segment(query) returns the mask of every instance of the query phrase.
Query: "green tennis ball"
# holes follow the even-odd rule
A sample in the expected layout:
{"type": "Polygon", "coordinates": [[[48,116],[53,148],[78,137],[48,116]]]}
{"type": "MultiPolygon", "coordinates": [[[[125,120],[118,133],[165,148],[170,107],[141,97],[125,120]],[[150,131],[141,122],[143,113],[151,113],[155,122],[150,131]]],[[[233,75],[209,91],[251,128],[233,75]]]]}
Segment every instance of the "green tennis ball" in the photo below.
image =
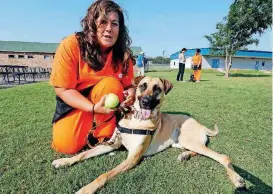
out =
{"type": "Polygon", "coordinates": [[[107,94],[107,96],[105,100],[105,104],[104,104],[106,108],[108,108],[113,109],[117,107],[119,103],[119,99],[117,95],[112,93],[108,93],[110,94],[107,94]]]}

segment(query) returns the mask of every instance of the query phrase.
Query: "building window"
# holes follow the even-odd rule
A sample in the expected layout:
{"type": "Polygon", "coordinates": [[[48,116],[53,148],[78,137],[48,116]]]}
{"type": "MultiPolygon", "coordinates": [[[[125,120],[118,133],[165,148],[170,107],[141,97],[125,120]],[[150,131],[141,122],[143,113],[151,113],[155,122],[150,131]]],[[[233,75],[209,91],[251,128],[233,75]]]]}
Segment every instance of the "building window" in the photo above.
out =
{"type": "Polygon", "coordinates": [[[265,61],[262,61],[262,65],[264,68],[265,64],[265,61]]]}
{"type": "Polygon", "coordinates": [[[48,55],[44,55],[44,59],[50,59],[50,56],[48,55]]]}
{"type": "Polygon", "coordinates": [[[26,56],[29,58],[27,59],[30,59],[35,58],[31,55],[26,56]]]}
{"type": "Polygon", "coordinates": [[[15,55],[8,55],[8,58],[15,58],[15,55]]]}
{"type": "Polygon", "coordinates": [[[25,56],[23,55],[18,55],[18,58],[21,59],[25,58],[25,56]]]}

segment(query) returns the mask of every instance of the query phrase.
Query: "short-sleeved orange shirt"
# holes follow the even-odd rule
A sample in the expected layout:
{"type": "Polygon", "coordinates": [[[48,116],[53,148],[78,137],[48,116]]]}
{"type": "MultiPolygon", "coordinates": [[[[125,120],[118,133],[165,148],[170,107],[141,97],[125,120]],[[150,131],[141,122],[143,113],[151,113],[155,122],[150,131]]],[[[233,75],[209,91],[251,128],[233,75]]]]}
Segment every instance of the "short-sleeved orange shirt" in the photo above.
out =
{"type": "Polygon", "coordinates": [[[192,58],[193,65],[200,65],[198,64],[202,65],[202,55],[198,54],[199,55],[194,55],[192,58]]]}
{"type": "Polygon", "coordinates": [[[52,72],[50,78],[50,84],[56,87],[60,87],[70,89],[75,89],[79,91],[94,85],[98,82],[105,77],[110,76],[117,78],[122,84],[124,88],[132,85],[134,76],[133,69],[133,64],[131,60],[130,61],[127,75],[123,75],[121,68],[115,73],[112,64],[112,50],[109,54],[107,58],[106,63],[102,70],[96,72],[92,69],[90,67],[81,57],[78,43],[75,34],[73,34],[63,39],[58,48],[55,55],[52,67],[52,72]]]}

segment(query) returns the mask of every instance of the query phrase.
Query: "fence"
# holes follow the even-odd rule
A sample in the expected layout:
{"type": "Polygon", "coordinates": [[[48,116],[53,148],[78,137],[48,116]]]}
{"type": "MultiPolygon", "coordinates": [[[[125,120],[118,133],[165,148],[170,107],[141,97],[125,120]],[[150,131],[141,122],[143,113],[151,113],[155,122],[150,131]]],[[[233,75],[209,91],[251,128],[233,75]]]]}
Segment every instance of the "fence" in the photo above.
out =
{"type": "Polygon", "coordinates": [[[170,64],[159,64],[147,63],[145,66],[145,72],[154,71],[170,71],[173,69],[170,69],[170,64]]]}

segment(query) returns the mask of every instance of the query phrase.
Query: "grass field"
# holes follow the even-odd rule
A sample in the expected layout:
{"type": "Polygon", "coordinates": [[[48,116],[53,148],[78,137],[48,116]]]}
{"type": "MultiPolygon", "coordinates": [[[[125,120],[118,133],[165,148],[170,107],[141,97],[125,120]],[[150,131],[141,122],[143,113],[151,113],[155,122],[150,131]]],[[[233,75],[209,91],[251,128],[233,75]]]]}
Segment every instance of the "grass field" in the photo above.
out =
{"type": "MultiPolygon", "coordinates": [[[[176,71],[170,72],[150,72],[148,75],[164,77],[174,83],[174,88],[166,97],[166,101],[162,108],[163,112],[183,114],[189,114],[207,127],[212,127],[216,122],[220,132],[218,136],[210,139],[209,147],[217,151],[230,156],[236,169],[242,177],[246,179],[248,189],[247,193],[272,193],[272,119],[271,76],[254,72],[239,72],[233,73],[231,78],[227,79],[221,74],[209,71],[203,73],[202,82],[198,83],[184,83],[175,81],[176,71]]],[[[0,90],[0,193],[55,193],[62,194],[75,192],[83,186],[89,183],[101,174],[111,169],[123,161],[128,153],[123,149],[116,151],[114,156],[105,155],[79,163],[68,168],[53,169],[51,162],[56,159],[67,155],[54,153],[50,148],[51,136],[51,121],[55,106],[55,95],[53,89],[46,83],[38,83],[0,90]]],[[[185,162],[179,162],[176,158],[182,152],[178,149],[171,148],[163,152],[151,157],[146,158],[135,168],[117,177],[108,183],[98,193],[143,193],[147,194],[154,193],[183,193],[187,194],[192,193],[237,193],[227,176],[224,168],[219,164],[211,159],[201,156],[194,157],[185,162]]],[[[189,78],[189,71],[184,77],[189,78]]]]}

